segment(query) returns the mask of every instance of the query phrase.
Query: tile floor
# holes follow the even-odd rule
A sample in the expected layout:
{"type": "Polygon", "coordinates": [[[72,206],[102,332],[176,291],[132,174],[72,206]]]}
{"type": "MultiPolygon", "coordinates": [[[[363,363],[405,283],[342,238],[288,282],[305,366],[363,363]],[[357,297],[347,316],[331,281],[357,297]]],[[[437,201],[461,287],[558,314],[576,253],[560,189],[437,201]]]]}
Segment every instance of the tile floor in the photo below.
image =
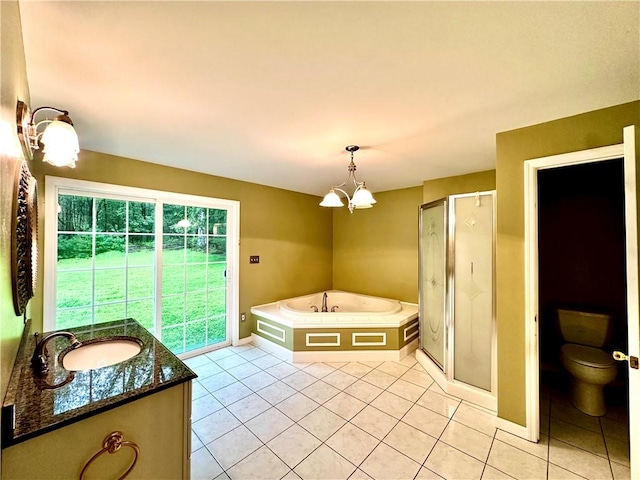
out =
{"type": "Polygon", "coordinates": [[[192,479],[379,479],[569,479],[573,478],[614,479],[629,478],[624,419],[614,414],[600,419],[584,418],[558,393],[543,391],[541,442],[534,444],[495,428],[493,415],[480,408],[445,394],[410,355],[401,362],[289,363],[252,345],[223,348],[185,361],[200,377],[193,383],[192,442],[192,479]]]}

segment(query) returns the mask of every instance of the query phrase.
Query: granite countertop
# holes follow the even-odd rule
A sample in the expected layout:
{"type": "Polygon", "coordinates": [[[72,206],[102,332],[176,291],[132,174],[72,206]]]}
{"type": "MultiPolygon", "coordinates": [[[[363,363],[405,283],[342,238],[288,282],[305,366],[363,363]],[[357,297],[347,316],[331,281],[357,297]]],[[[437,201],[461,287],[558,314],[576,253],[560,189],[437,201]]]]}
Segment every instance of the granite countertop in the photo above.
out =
{"type": "Polygon", "coordinates": [[[142,347],[140,353],[121,363],[91,370],[72,372],[64,369],[58,362],[59,354],[70,346],[69,339],[62,337],[53,338],[47,345],[49,372],[44,377],[37,377],[31,367],[31,358],[35,349],[35,338],[30,333],[30,320],[26,324],[2,408],[2,448],[7,447],[170,387],[193,379],[198,376],[141,325],[131,318],[93,325],[67,329],[81,342],[96,338],[114,336],[131,336],[142,340],[142,347]]]}

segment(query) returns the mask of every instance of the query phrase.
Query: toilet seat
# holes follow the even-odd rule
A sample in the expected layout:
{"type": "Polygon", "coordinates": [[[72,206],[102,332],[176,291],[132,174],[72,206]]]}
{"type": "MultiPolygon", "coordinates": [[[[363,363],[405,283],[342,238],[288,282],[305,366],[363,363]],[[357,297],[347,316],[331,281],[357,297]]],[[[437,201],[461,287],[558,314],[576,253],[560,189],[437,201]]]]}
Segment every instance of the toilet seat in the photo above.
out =
{"type": "Polygon", "coordinates": [[[561,348],[561,352],[567,359],[579,364],[592,368],[610,368],[616,363],[611,354],[600,349],[593,347],[575,344],[564,344],[561,348]]]}

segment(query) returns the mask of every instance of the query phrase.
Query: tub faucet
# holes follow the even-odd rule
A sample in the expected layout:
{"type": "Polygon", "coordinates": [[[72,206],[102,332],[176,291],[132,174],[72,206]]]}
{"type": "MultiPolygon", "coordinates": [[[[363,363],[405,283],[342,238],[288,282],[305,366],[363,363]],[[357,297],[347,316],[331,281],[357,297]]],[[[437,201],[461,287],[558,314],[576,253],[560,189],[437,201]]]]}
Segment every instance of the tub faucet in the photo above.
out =
{"type": "Polygon", "coordinates": [[[313,305],[310,307],[314,312],[318,312],[319,311],[317,306],[313,305]]]}
{"type": "Polygon", "coordinates": [[[322,305],[321,312],[328,312],[327,301],[327,299],[328,297],[326,292],[323,293],[322,301],[322,305]]]}
{"type": "Polygon", "coordinates": [[[36,346],[31,362],[32,367],[38,375],[44,376],[48,371],[47,356],[47,352],[46,348],[49,341],[53,338],[63,336],[69,339],[73,349],[77,348],[82,345],[77,339],[73,333],[62,331],[50,334],[44,337],[38,342],[38,332],[35,333],[36,346]]]}

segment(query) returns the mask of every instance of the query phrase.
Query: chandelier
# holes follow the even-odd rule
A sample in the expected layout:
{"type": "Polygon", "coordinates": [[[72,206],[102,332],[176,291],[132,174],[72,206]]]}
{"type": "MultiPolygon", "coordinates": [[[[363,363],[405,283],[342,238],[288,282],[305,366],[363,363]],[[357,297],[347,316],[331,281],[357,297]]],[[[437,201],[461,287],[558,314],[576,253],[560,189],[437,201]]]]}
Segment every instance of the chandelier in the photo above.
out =
{"type": "Polygon", "coordinates": [[[344,149],[350,153],[350,162],[348,166],[348,177],[342,184],[331,187],[329,192],[324,197],[320,205],[324,207],[341,207],[345,205],[337,192],[341,192],[346,198],[349,211],[353,213],[354,209],[362,209],[371,208],[376,201],[366,186],[364,181],[358,182],[355,175],[356,166],[353,160],[354,152],[358,151],[360,146],[350,145],[344,149]],[[355,188],[351,196],[343,188],[351,185],[352,182],[355,188]]]}

